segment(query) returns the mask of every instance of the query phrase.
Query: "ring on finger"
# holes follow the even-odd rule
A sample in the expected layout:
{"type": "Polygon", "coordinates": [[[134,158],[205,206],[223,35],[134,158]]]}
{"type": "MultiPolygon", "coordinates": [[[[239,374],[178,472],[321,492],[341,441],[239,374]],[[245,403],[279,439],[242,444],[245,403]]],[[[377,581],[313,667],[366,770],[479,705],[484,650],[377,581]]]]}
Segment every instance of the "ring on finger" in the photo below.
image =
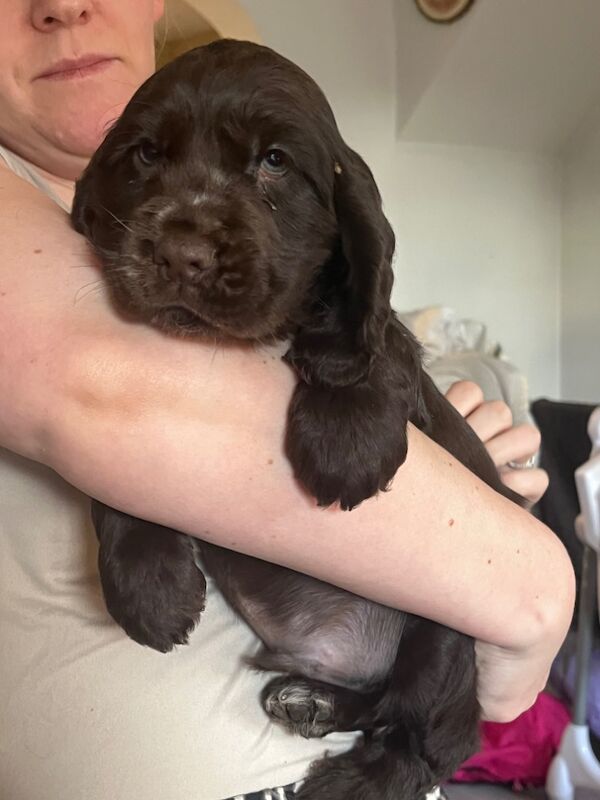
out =
{"type": "Polygon", "coordinates": [[[527,469],[533,469],[536,465],[536,458],[535,454],[528,458],[525,462],[513,461],[512,460],[507,462],[507,466],[512,469],[518,470],[527,469]]]}

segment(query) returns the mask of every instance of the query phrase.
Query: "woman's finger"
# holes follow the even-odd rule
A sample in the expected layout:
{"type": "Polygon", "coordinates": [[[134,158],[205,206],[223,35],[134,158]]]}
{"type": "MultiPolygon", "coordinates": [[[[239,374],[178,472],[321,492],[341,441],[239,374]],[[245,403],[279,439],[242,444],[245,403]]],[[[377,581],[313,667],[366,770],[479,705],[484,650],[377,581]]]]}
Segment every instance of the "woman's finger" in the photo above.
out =
{"type": "Polygon", "coordinates": [[[491,401],[485,402],[481,388],[475,383],[468,381],[460,381],[453,384],[446,393],[446,398],[463,416],[484,444],[499,471],[504,484],[533,504],[539,500],[548,487],[548,476],[544,470],[531,468],[525,469],[514,469],[507,466],[509,462],[525,463],[538,452],[541,440],[540,434],[536,427],[530,424],[523,424],[513,427],[512,413],[510,408],[504,401],[491,401]]]}
{"type": "Polygon", "coordinates": [[[505,402],[499,400],[495,401],[484,402],[465,418],[466,420],[481,440],[488,446],[488,442],[498,435],[511,429],[513,420],[511,409],[505,402]]]}
{"type": "Polygon", "coordinates": [[[483,392],[480,386],[474,382],[470,381],[457,381],[450,386],[446,393],[446,398],[464,418],[470,414],[484,402],[484,397],[483,392]]]}
{"type": "Polygon", "coordinates": [[[501,468],[511,462],[524,463],[539,451],[541,441],[541,437],[537,427],[525,423],[502,431],[485,441],[486,447],[496,466],[501,468]]]}
{"type": "Polygon", "coordinates": [[[548,488],[549,480],[548,474],[543,470],[538,468],[517,470],[506,467],[500,471],[500,478],[505,485],[526,499],[529,503],[534,504],[538,502],[548,488]]]}

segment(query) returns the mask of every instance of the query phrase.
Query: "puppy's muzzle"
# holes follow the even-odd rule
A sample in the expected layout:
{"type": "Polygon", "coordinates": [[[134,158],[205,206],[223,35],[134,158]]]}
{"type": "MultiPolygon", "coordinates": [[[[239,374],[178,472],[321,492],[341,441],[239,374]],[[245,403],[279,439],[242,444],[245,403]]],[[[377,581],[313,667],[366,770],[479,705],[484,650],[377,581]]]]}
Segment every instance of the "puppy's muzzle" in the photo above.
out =
{"type": "Polygon", "coordinates": [[[160,277],[165,281],[172,281],[178,283],[199,283],[205,275],[215,267],[217,250],[214,242],[199,232],[165,231],[158,238],[153,247],[153,260],[157,267],[160,277]]]}

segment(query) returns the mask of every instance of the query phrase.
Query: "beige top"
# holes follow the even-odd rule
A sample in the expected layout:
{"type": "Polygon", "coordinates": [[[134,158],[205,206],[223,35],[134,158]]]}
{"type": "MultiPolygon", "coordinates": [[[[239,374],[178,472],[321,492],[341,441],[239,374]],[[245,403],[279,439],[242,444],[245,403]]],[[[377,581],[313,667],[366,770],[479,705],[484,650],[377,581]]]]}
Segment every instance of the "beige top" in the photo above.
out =
{"type": "MultiPolygon", "coordinates": [[[[231,612],[209,580],[207,608],[190,644],[166,656],[135,644],[112,622],[103,605],[96,567],[97,542],[89,517],[89,500],[47,468],[0,449],[0,799],[9,800],[216,800],[300,780],[311,761],[327,750],[337,752],[350,747],[353,735],[333,734],[320,741],[292,737],[266,719],[257,699],[267,678],[242,666],[241,654],[254,652],[259,643],[253,633],[231,612]]],[[[15,156],[0,149],[0,155],[14,170],[15,156]]],[[[19,173],[44,190],[40,176],[19,173]]]]}

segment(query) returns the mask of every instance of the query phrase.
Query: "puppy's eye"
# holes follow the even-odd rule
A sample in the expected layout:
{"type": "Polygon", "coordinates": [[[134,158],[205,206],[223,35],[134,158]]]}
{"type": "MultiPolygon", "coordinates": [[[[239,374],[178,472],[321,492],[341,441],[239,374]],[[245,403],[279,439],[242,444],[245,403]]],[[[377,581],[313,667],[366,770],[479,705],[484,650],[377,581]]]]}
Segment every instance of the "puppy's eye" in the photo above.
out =
{"type": "Polygon", "coordinates": [[[271,148],[266,153],[261,162],[261,167],[268,173],[274,175],[283,175],[287,170],[288,166],[286,154],[281,149],[275,148],[271,148]]]}
{"type": "Polygon", "coordinates": [[[137,147],[136,152],[141,163],[146,166],[150,166],[156,163],[160,158],[162,154],[158,147],[148,140],[145,140],[137,147]]]}

